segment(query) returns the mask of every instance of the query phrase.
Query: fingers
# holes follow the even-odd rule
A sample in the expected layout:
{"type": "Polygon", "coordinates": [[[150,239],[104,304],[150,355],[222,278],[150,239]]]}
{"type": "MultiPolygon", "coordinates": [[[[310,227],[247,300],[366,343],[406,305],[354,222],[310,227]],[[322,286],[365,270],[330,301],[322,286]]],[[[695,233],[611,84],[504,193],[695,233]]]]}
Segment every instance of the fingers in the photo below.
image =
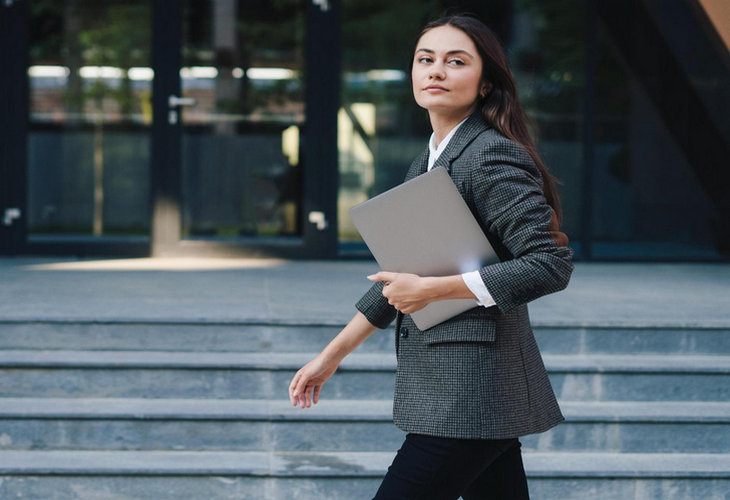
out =
{"type": "Polygon", "coordinates": [[[300,397],[299,401],[301,408],[310,408],[314,402],[315,405],[319,400],[320,385],[308,385],[304,390],[300,397]]]}
{"type": "Polygon", "coordinates": [[[302,408],[306,407],[305,406],[305,392],[307,385],[308,377],[304,377],[302,374],[302,370],[300,369],[294,377],[290,385],[290,399],[294,407],[298,405],[302,408]]]}
{"type": "Polygon", "coordinates": [[[309,408],[311,405],[311,386],[308,385],[304,390],[303,395],[302,393],[302,398],[300,398],[300,406],[303,408],[309,408]]]}
{"type": "Polygon", "coordinates": [[[387,281],[393,281],[398,273],[380,271],[380,272],[367,276],[369,280],[374,282],[387,281]]]}
{"type": "Polygon", "coordinates": [[[298,402],[300,407],[305,408],[309,407],[310,393],[309,395],[310,387],[306,381],[300,381],[298,388],[297,386],[298,402]]]}
{"type": "Polygon", "coordinates": [[[319,399],[321,385],[313,385],[309,382],[309,378],[302,375],[302,370],[296,373],[291,382],[289,388],[289,393],[290,401],[294,407],[299,406],[302,408],[310,408],[312,403],[317,404],[319,399]]]}
{"type": "Polygon", "coordinates": [[[293,377],[289,387],[289,394],[290,400],[293,406],[297,406],[297,398],[298,394],[296,393],[296,389],[298,382],[300,378],[300,372],[297,372],[294,377],[293,377]]]}

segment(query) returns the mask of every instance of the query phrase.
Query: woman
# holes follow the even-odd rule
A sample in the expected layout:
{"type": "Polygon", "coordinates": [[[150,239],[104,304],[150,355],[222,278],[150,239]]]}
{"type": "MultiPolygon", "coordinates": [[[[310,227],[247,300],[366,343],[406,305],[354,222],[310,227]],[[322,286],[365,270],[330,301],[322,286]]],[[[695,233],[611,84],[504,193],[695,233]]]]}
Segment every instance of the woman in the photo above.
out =
{"type": "Polygon", "coordinates": [[[386,328],[395,318],[397,367],[393,412],[395,424],[408,433],[375,498],[492,499],[520,499],[529,498],[518,436],[546,431],[564,420],[549,381],[530,326],[526,302],[565,288],[572,272],[572,250],[567,247],[567,237],[557,229],[561,210],[553,179],[543,165],[532,142],[502,47],[493,33],[479,21],[469,16],[452,16],[429,23],[419,36],[412,61],[411,75],[415,102],[428,111],[433,131],[428,147],[413,163],[405,180],[438,166],[444,165],[502,261],[462,275],[429,278],[403,273],[380,272],[368,277],[376,284],[357,302],[358,313],[319,355],[296,373],[289,387],[291,403],[305,408],[318,401],[321,389],[343,359],[378,328],[386,328]],[[435,300],[473,298],[481,305],[422,332],[409,316],[435,300]]]}

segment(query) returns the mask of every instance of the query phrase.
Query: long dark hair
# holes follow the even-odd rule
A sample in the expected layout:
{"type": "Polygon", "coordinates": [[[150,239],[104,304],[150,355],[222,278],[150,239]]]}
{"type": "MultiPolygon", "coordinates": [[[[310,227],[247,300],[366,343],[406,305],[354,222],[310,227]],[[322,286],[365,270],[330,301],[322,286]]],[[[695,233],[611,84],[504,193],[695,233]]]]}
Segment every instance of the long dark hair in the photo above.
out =
{"type": "Polygon", "coordinates": [[[556,187],[557,180],[548,170],[538,153],[528,128],[528,118],[519,102],[515,82],[510,69],[501,43],[495,33],[483,23],[474,17],[464,14],[443,17],[425,25],[416,42],[428,31],[434,28],[447,25],[455,27],[465,33],[474,43],[482,60],[482,80],[488,84],[486,95],[479,96],[477,105],[484,119],[494,128],[507,137],[523,146],[538,167],[542,175],[544,193],[548,203],[556,213],[558,221],[562,221],[562,212],[559,194],[556,187]]]}

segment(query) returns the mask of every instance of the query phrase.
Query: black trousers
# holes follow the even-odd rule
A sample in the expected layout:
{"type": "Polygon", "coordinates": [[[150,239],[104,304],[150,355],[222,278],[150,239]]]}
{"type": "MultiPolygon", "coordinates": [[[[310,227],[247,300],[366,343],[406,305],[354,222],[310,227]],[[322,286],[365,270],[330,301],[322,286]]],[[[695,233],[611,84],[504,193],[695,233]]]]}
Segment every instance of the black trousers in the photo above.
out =
{"type": "Polygon", "coordinates": [[[444,438],[408,433],[373,500],[455,500],[461,496],[465,500],[522,500],[529,499],[528,487],[521,456],[521,444],[517,438],[494,440],[444,438]]]}

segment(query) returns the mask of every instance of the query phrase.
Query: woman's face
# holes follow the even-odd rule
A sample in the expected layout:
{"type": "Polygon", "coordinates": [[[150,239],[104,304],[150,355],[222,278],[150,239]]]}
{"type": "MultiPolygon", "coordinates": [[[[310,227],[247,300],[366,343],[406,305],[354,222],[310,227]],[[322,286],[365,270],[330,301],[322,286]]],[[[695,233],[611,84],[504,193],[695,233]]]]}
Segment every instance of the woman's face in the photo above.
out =
{"type": "Polygon", "coordinates": [[[465,116],[472,111],[480,93],[485,87],[481,81],[482,69],[482,61],[472,40],[463,31],[448,25],[432,28],[422,35],[417,44],[412,69],[413,92],[417,104],[432,113],[465,116]]]}

